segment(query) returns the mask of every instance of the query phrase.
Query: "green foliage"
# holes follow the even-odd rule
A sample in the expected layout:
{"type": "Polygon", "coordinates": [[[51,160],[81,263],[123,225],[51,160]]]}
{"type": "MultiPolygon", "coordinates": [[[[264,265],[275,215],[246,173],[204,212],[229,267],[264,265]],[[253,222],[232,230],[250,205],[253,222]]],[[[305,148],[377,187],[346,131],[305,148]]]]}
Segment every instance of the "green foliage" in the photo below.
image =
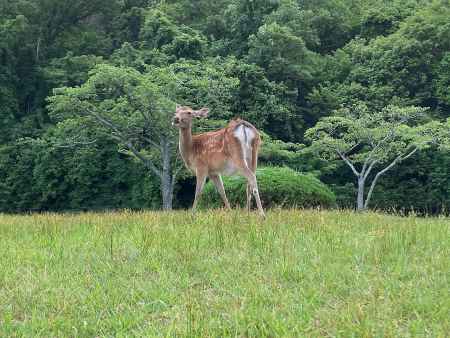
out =
{"type": "Polygon", "coordinates": [[[440,123],[436,121],[425,123],[424,108],[414,107],[403,107],[389,106],[376,113],[371,112],[365,105],[360,105],[343,109],[336,112],[335,116],[327,117],[320,120],[315,127],[308,130],[305,135],[312,143],[310,149],[324,158],[331,160],[337,159],[343,160],[353,173],[357,182],[357,208],[361,210],[368,207],[375,186],[380,176],[389,171],[392,167],[414,155],[418,150],[422,150],[442,142],[442,130],[446,128],[440,123]],[[365,197],[365,187],[368,177],[371,182],[369,191],[365,197]],[[373,169],[374,174],[370,175],[373,169]]]}
{"type": "MultiPolygon", "coordinates": [[[[325,82],[322,89],[324,100],[331,96],[336,104],[333,108],[337,108],[339,104],[352,104],[358,101],[366,102],[375,109],[380,109],[388,104],[429,106],[434,109],[441,105],[442,89],[441,85],[435,86],[435,78],[443,78],[439,73],[440,67],[445,67],[445,56],[450,47],[450,28],[447,21],[450,16],[450,7],[442,4],[438,1],[418,11],[403,22],[399,29],[387,36],[380,35],[368,42],[363,39],[353,39],[331,62],[332,72],[325,68],[323,74],[329,83],[325,82]]],[[[448,116],[448,109],[444,106],[443,116],[448,116]]],[[[315,102],[320,101],[316,95],[315,102]]],[[[444,84],[446,71],[444,69],[444,84]]]]}
{"type": "Polygon", "coordinates": [[[446,52],[440,63],[436,72],[437,76],[435,80],[435,84],[437,95],[440,100],[442,104],[446,106],[446,111],[450,111],[450,52],[446,52]]]}
{"type": "Polygon", "coordinates": [[[450,155],[448,151],[439,151],[435,149],[431,149],[426,151],[421,152],[413,159],[406,161],[394,169],[390,175],[380,182],[379,186],[375,188],[373,206],[378,209],[389,210],[398,210],[413,211],[417,213],[428,214],[448,213],[450,202],[450,155]]]}
{"type": "Polygon", "coordinates": [[[272,139],[268,134],[262,133],[262,145],[259,153],[258,160],[262,165],[277,166],[286,166],[292,168],[300,168],[302,159],[302,151],[304,148],[304,146],[300,144],[289,142],[284,142],[280,140],[276,140],[272,139]]]}
{"type": "Polygon", "coordinates": [[[103,58],[98,56],[90,55],[74,56],[72,52],[69,52],[65,57],[52,59],[49,64],[42,70],[44,77],[52,87],[68,87],[81,85],[88,79],[89,73],[97,64],[103,63],[103,58]]]}
{"type": "Polygon", "coordinates": [[[249,37],[256,33],[263,22],[266,15],[278,7],[279,1],[277,0],[231,0],[229,6],[227,6],[223,14],[224,18],[224,31],[222,39],[219,40],[222,44],[221,52],[225,54],[232,54],[242,56],[248,52],[249,37]]]}
{"type": "Polygon", "coordinates": [[[425,108],[416,107],[404,107],[388,106],[381,111],[375,113],[371,111],[364,105],[358,105],[349,109],[344,108],[336,112],[334,116],[324,118],[319,121],[314,128],[309,129],[305,135],[312,143],[311,149],[325,158],[332,159],[341,159],[343,154],[353,162],[361,164],[373,161],[377,164],[384,164],[414,148],[424,149],[439,140],[433,138],[433,131],[437,131],[440,125],[428,124],[423,124],[425,108]]]}
{"type": "MultiPolygon", "coordinates": [[[[234,100],[239,81],[234,75],[229,73],[229,69],[227,64],[223,64],[222,59],[210,59],[205,62],[189,61],[182,61],[171,64],[167,69],[175,74],[177,83],[176,88],[173,89],[173,95],[176,95],[176,99],[178,103],[195,107],[209,107],[211,111],[210,116],[216,119],[228,119],[232,117],[232,111],[234,107],[234,100]]],[[[161,71],[166,72],[166,70],[161,71]]]]}
{"type": "Polygon", "coordinates": [[[311,52],[309,52],[302,38],[294,35],[290,28],[274,23],[262,25],[256,34],[249,39],[249,51],[248,60],[257,64],[265,69],[268,75],[269,79],[277,81],[295,81],[307,79],[311,76],[310,74],[311,52]]]}
{"type": "Polygon", "coordinates": [[[267,24],[275,23],[289,28],[292,34],[300,38],[305,42],[306,46],[309,50],[315,50],[320,43],[317,30],[313,26],[313,22],[314,14],[312,10],[303,10],[298,1],[286,0],[280,3],[279,7],[266,17],[265,22],[267,24]]]}
{"type": "Polygon", "coordinates": [[[0,144],[3,144],[14,139],[17,135],[17,121],[22,115],[20,112],[21,99],[26,91],[26,86],[20,87],[21,68],[26,68],[26,62],[21,58],[21,54],[24,53],[24,49],[23,42],[26,36],[28,25],[26,18],[22,15],[17,15],[14,19],[5,19],[0,17],[0,78],[0,144]]]}
{"type": "Polygon", "coordinates": [[[61,139],[50,133],[38,141],[24,140],[20,143],[0,148],[0,176],[1,180],[0,207],[0,212],[51,211],[66,211],[95,210],[125,208],[134,209],[149,208],[156,209],[161,207],[161,200],[158,181],[148,175],[141,164],[130,160],[124,155],[117,152],[117,147],[110,143],[104,136],[97,134],[95,143],[88,146],[74,146],[70,144],[59,144],[54,142],[61,139]]]}
{"type": "Polygon", "coordinates": [[[216,58],[210,61],[217,65],[223,67],[224,73],[222,76],[223,81],[229,81],[228,78],[233,78],[236,82],[236,87],[233,88],[232,95],[230,102],[230,109],[233,116],[242,118],[252,122],[257,127],[272,135],[276,135],[284,139],[291,139],[295,138],[295,128],[301,123],[293,119],[293,112],[294,108],[291,100],[296,97],[289,92],[285,85],[269,80],[263,69],[255,64],[248,63],[233,57],[226,58],[216,58]]]}
{"type": "Polygon", "coordinates": [[[9,211],[20,211],[35,210],[37,206],[38,193],[35,191],[32,176],[34,165],[36,158],[33,151],[29,146],[21,145],[5,145],[0,147],[0,209],[2,212],[9,211]]]}
{"type": "Polygon", "coordinates": [[[143,41],[143,48],[158,49],[163,53],[177,58],[202,59],[206,42],[199,32],[189,27],[182,25],[177,25],[173,20],[160,10],[152,9],[145,14],[145,18],[140,33],[140,40],[143,41]]]}
{"type": "MultiPolygon", "coordinates": [[[[302,174],[295,171],[287,167],[265,167],[258,168],[256,172],[261,199],[264,207],[269,208],[278,206],[287,207],[318,207],[316,206],[329,207],[334,206],[335,201],[335,197],[329,188],[312,175],[302,174]]],[[[238,205],[244,208],[246,201],[246,182],[244,178],[236,176],[231,177],[223,177],[224,186],[231,205],[238,205]]],[[[200,203],[201,207],[215,207],[222,206],[222,202],[213,184],[210,181],[205,187],[204,193],[200,203]]]]}
{"type": "Polygon", "coordinates": [[[424,5],[425,2],[414,0],[394,0],[389,7],[382,1],[374,1],[369,3],[367,9],[362,13],[361,24],[361,37],[368,39],[375,38],[379,36],[385,36],[395,32],[403,21],[424,5]]]}
{"type": "Polygon", "coordinates": [[[320,42],[317,52],[322,54],[331,53],[341,47],[342,47],[356,35],[359,29],[361,22],[361,16],[364,15],[364,6],[367,1],[351,0],[353,1],[341,0],[300,0],[299,2],[303,9],[312,11],[312,15],[311,19],[312,27],[315,30],[320,42]]]}

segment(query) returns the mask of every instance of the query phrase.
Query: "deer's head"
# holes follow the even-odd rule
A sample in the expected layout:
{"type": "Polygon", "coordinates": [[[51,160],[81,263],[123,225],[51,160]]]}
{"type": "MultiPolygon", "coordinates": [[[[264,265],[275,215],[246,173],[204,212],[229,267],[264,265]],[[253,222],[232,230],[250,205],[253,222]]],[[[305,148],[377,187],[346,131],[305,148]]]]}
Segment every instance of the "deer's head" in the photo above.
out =
{"type": "Polygon", "coordinates": [[[190,107],[186,106],[179,106],[177,105],[175,114],[173,118],[172,125],[177,127],[178,128],[187,128],[191,127],[193,117],[207,117],[209,110],[208,108],[202,108],[199,110],[194,110],[190,107]]]}

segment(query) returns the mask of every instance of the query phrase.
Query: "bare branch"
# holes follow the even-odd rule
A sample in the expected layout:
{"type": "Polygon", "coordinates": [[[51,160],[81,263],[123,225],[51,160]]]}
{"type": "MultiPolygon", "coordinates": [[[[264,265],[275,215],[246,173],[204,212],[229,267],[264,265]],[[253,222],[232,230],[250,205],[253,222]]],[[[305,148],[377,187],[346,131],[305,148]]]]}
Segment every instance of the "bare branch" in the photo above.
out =
{"type": "Polygon", "coordinates": [[[361,170],[361,175],[364,176],[365,176],[367,166],[369,162],[369,158],[368,158],[364,161],[363,166],[361,170]]]}
{"type": "Polygon", "coordinates": [[[71,141],[71,143],[61,144],[54,144],[55,147],[60,148],[74,148],[78,146],[83,146],[92,144],[96,143],[97,140],[94,139],[94,140],[83,142],[71,141]]]}
{"type": "Polygon", "coordinates": [[[338,154],[341,158],[352,170],[355,175],[359,177],[360,175],[360,174],[356,169],[349,159],[340,151],[337,149],[335,149],[338,154]]]}
{"type": "Polygon", "coordinates": [[[346,156],[348,154],[361,144],[359,141],[358,143],[357,143],[345,152],[346,156]]]}
{"type": "Polygon", "coordinates": [[[400,155],[395,158],[388,166],[376,174],[375,178],[372,182],[365,202],[364,207],[367,208],[372,194],[377,181],[379,178],[381,176],[389,170],[398,163],[410,157],[416,152],[417,152],[418,148],[415,148],[405,156],[400,155]]]}
{"type": "Polygon", "coordinates": [[[418,151],[418,148],[414,148],[411,152],[401,158],[401,161],[405,160],[412,156],[414,153],[418,151]]]}
{"type": "Polygon", "coordinates": [[[179,152],[176,152],[176,156],[174,166],[175,170],[172,177],[172,184],[174,184],[177,176],[184,166],[182,163],[178,165],[178,161],[180,158],[181,157],[179,152]]]}
{"type": "Polygon", "coordinates": [[[370,164],[368,169],[367,170],[364,174],[364,180],[368,179],[367,178],[374,166],[378,161],[374,160],[376,161],[374,161],[370,164]]]}
{"type": "Polygon", "coordinates": [[[156,148],[160,151],[161,151],[161,149],[160,145],[159,145],[155,142],[149,138],[144,136],[143,135],[143,139],[151,145],[156,148]]]}

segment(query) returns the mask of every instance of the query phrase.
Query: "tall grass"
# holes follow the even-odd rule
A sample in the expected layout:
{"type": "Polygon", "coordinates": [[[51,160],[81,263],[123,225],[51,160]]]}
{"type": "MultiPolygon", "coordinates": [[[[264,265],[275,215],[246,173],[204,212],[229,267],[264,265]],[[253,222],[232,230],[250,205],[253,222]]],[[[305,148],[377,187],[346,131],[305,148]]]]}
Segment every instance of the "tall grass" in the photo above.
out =
{"type": "Polygon", "coordinates": [[[202,212],[194,216],[188,212],[137,212],[69,214],[51,214],[20,216],[0,215],[0,336],[77,336],[178,336],[201,337],[234,336],[265,337],[272,336],[436,336],[446,337],[450,331],[450,220],[445,218],[397,217],[375,213],[355,214],[347,211],[273,210],[265,221],[241,211],[226,212],[216,211],[202,212]]]}

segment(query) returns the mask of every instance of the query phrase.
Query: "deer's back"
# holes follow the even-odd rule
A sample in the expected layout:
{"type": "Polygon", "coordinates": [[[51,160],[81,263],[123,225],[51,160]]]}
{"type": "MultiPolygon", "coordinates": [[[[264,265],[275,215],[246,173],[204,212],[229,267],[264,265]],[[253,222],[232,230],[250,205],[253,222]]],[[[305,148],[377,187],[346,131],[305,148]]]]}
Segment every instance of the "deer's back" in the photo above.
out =
{"type": "Polygon", "coordinates": [[[211,173],[218,174],[233,175],[238,169],[239,165],[236,161],[243,160],[250,164],[252,153],[259,146],[260,138],[258,131],[248,122],[241,120],[232,120],[227,127],[219,130],[200,134],[194,135],[192,139],[193,143],[193,149],[196,159],[195,167],[204,166],[211,173]]]}

